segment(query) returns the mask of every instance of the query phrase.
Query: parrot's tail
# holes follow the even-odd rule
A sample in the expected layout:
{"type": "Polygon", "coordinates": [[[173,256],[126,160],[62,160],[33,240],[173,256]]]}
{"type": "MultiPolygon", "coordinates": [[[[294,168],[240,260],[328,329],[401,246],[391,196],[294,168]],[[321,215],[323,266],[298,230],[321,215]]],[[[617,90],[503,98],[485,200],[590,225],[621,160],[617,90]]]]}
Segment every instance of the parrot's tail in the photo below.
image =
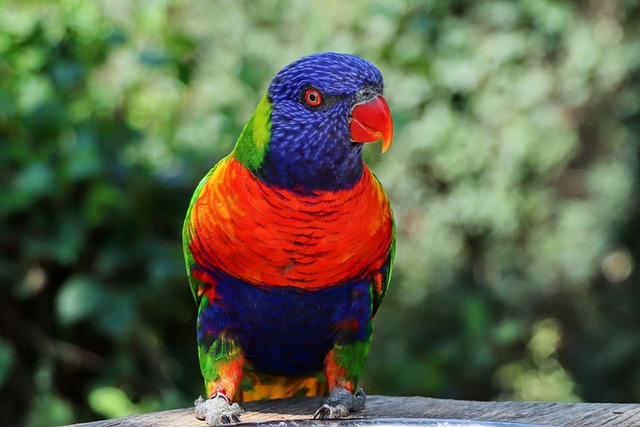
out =
{"type": "Polygon", "coordinates": [[[329,392],[328,384],[323,375],[310,377],[291,377],[263,375],[245,371],[245,376],[241,388],[234,397],[234,401],[239,401],[244,402],[256,400],[285,398],[307,396],[321,396],[329,392]]]}

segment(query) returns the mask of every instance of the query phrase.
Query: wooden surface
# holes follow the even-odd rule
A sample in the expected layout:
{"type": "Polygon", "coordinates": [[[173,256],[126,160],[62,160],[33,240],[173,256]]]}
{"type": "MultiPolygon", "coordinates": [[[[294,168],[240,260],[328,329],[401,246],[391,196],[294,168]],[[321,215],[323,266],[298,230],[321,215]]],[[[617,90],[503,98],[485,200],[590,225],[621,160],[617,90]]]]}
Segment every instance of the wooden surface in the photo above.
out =
{"type": "MultiPolygon", "coordinates": [[[[556,403],[530,402],[482,402],[435,399],[420,397],[402,397],[368,396],[365,409],[353,416],[367,418],[425,418],[524,423],[560,426],[640,426],[640,404],[628,404],[556,403]]],[[[321,398],[296,398],[290,399],[243,403],[246,412],[242,417],[242,422],[252,422],[278,420],[308,419],[321,404],[321,398]]],[[[73,425],[77,427],[151,427],[155,426],[170,427],[206,427],[205,422],[195,419],[193,407],[161,412],[142,414],[123,418],[73,425]]]]}

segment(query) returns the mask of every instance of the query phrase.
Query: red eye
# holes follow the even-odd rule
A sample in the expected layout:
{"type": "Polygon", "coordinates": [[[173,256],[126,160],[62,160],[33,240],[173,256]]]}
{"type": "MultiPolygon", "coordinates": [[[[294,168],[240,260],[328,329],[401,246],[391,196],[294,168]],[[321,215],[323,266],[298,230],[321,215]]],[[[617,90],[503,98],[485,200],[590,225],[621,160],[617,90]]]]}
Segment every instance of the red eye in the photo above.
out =
{"type": "Polygon", "coordinates": [[[305,100],[308,105],[312,107],[316,107],[320,105],[322,101],[322,98],[320,94],[317,90],[313,89],[308,89],[305,93],[305,100]]]}

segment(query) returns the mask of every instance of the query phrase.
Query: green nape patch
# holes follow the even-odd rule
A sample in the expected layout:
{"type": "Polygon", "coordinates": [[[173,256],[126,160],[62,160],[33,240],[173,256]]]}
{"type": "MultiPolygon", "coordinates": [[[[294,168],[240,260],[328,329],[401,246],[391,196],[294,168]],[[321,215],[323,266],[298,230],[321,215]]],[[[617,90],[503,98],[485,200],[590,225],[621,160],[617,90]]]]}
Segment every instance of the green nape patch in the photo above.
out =
{"type": "Polygon", "coordinates": [[[245,126],[240,136],[232,153],[236,158],[250,170],[255,171],[259,168],[263,160],[268,147],[271,136],[271,113],[272,107],[266,92],[245,126]]]}

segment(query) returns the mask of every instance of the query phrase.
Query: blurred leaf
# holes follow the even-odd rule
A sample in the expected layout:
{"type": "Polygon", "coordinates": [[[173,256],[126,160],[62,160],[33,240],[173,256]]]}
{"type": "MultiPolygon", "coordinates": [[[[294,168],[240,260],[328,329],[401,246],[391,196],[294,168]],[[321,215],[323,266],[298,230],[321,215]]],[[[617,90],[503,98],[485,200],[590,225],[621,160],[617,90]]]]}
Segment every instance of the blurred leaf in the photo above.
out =
{"type": "Polygon", "coordinates": [[[516,343],[521,340],[525,332],[523,326],[516,321],[510,320],[494,326],[492,331],[494,338],[500,346],[507,346],[516,343]]]}
{"type": "Polygon", "coordinates": [[[96,225],[104,223],[114,218],[114,215],[120,215],[128,210],[130,201],[121,190],[107,183],[102,183],[93,187],[84,204],[82,213],[87,222],[92,225],[96,225]]]}
{"type": "Polygon", "coordinates": [[[68,143],[73,146],[68,148],[63,169],[68,179],[71,181],[99,176],[102,173],[103,165],[98,148],[98,139],[93,130],[84,128],[70,134],[68,143]]]}
{"type": "Polygon", "coordinates": [[[39,107],[45,103],[45,101],[52,97],[53,93],[50,80],[43,76],[28,76],[20,87],[20,93],[17,100],[17,105],[21,112],[26,113],[32,113],[39,107]]]}
{"type": "Polygon", "coordinates": [[[53,175],[50,164],[43,162],[37,162],[24,169],[18,177],[14,184],[16,192],[23,194],[30,199],[34,199],[50,191],[54,183],[53,180],[53,175]]]}
{"type": "Polygon", "coordinates": [[[552,319],[546,319],[535,324],[529,344],[529,351],[530,359],[503,366],[496,373],[496,380],[506,392],[500,398],[504,400],[569,402],[582,401],[575,392],[575,384],[570,375],[563,368],[557,359],[557,350],[561,336],[561,332],[556,321],[552,319]]]}
{"type": "Polygon", "coordinates": [[[88,277],[80,276],[75,276],[66,281],[58,295],[56,302],[56,311],[58,319],[63,323],[72,323],[86,319],[95,314],[104,305],[107,295],[101,286],[96,282],[88,277]]]}
{"type": "Polygon", "coordinates": [[[135,301],[128,295],[119,295],[109,297],[110,303],[108,307],[103,307],[100,314],[99,325],[108,335],[117,339],[121,339],[127,336],[136,325],[135,318],[135,301]]]}
{"type": "Polygon", "coordinates": [[[1,338],[0,339],[0,390],[8,380],[12,372],[15,360],[15,352],[12,345],[8,342],[1,338]]]}
{"type": "Polygon", "coordinates": [[[136,405],[132,403],[124,391],[114,387],[103,387],[92,390],[89,394],[88,399],[89,404],[94,411],[107,419],[114,418],[118,418],[138,413],[136,405]]]}
{"type": "Polygon", "coordinates": [[[74,414],[72,406],[65,400],[53,393],[46,393],[38,395],[35,400],[32,408],[28,415],[25,425],[25,427],[34,427],[51,426],[66,425],[72,423],[74,419],[74,414]]]}

